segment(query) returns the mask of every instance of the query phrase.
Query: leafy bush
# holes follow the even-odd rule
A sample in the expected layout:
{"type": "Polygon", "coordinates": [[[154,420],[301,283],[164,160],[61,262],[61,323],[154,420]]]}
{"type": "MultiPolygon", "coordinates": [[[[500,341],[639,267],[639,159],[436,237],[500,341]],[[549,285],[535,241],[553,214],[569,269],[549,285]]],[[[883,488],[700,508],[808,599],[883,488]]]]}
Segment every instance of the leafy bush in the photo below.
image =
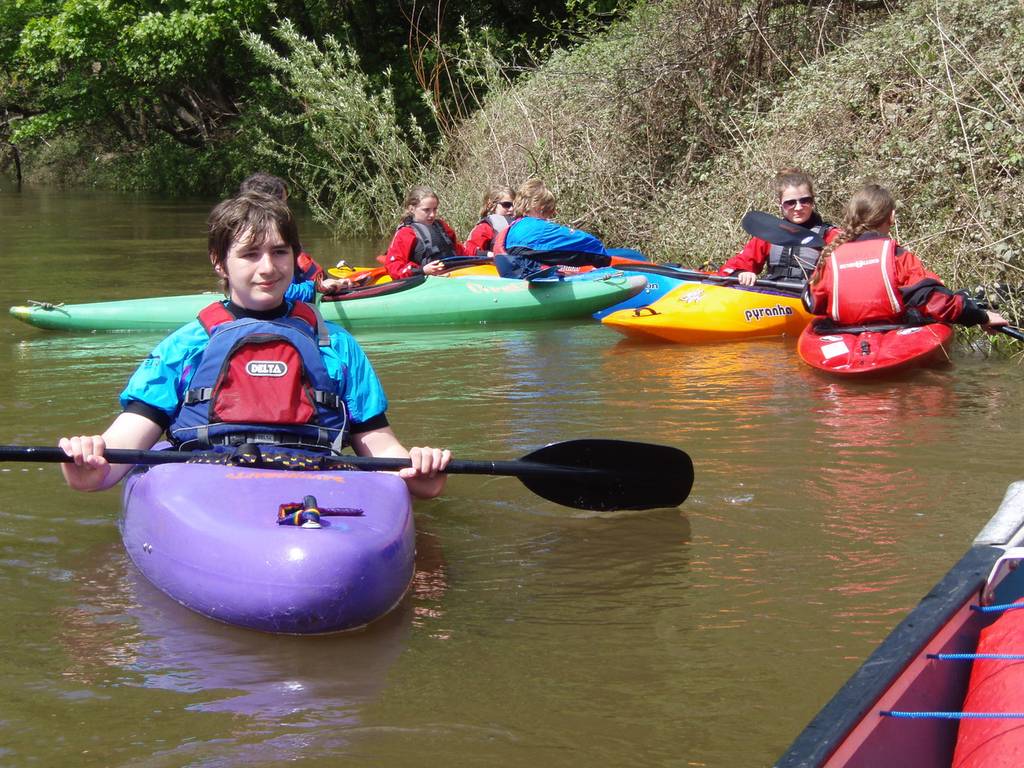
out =
{"type": "Polygon", "coordinates": [[[254,129],[256,153],[286,172],[296,187],[301,188],[314,214],[341,235],[391,229],[406,187],[419,178],[427,151],[423,133],[414,122],[400,120],[390,89],[377,87],[361,69],[357,53],[328,35],[321,48],[301,35],[292,23],[285,21],[274,32],[287,49],[282,53],[253,33],[243,38],[260,63],[270,69],[287,108],[278,112],[262,107],[254,129]]]}

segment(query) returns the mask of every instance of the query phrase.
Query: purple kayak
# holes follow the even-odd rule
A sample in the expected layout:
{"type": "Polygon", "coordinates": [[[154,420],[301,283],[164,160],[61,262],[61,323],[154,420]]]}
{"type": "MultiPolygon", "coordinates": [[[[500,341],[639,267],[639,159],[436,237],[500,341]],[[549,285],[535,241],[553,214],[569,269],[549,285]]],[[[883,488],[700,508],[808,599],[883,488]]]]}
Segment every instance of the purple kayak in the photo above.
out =
{"type": "Polygon", "coordinates": [[[191,610],[226,623],[274,633],[317,634],[357,629],[385,615],[399,603],[411,583],[414,570],[415,536],[411,500],[403,480],[392,474],[351,471],[292,471],[203,464],[165,464],[134,469],[124,481],[124,512],[120,527],[127,552],[141,572],[158,588],[191,610]],[[299,504],[310,495],[323,515],[318,528],[278,524],[280,505],[299,504]]]}

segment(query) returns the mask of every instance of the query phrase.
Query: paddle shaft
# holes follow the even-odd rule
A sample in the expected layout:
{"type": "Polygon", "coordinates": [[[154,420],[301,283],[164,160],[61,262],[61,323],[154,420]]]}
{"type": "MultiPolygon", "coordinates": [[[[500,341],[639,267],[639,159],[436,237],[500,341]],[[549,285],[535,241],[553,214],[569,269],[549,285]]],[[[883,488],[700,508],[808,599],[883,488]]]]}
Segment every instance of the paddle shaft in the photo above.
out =
{"type": "MultiPolygon", "coordinates": [[[[452,460],[444,471],[448,474],[468,474],[531,477],[564,475],[578,477],[582,474],[597,476],[605,474],[602,470],[548,464],[526,461],[490,461],[452,460]]],[[[116,449],[107,449],[103,455],[111,464],[137,464],[150,465],[189,462],[203,455],[188,452],[116,449]]],[[[0,446],[0,461],[16,461],[58,463],[71,463],[75,460],[58,447],[32,447],[0,446]]],[[[337,464],[340,469],[348,466],[371,471],[393,471],[411,467],[411,460],[404,458],[352,456],[330,457],[328,463],[337,464]]]]}
{"type": "MultiPolygon", "coordinates": [[[[738,276],[712,274],[670,265],[641,262],[639,263],[620,263],[614,267],[626,271],[670,277],[686,280],[732,284],[737,284],[739,280],[738,276]]],[[[803,293],[804,286],[802,282],[755,279],[754,286],[778,290],[796,295],[803,293]]]]}
{"type": "Polygon", "coordinates": [[[999,326],[997,330],[1019,341],[1024,341],[1024,332],[1019,328],[1012,326],[999,326]]]}

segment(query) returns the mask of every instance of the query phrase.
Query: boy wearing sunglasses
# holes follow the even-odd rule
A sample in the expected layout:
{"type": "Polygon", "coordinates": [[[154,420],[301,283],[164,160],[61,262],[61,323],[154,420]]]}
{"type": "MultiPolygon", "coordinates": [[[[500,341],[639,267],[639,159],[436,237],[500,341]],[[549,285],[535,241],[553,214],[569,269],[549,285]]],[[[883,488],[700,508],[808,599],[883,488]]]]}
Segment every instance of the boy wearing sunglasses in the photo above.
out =
{"type": "MultiPolygon", "coordinates": [[[[777,246],[756,237],[749,240],[741,252],[727,261],[719,270],[719,275],[736,276],[741,285],[752,286],[760,273],[767,267],[766,279],[806,281],[815,269],[820,255],[820,249],[803,246],[777,246]]],[[[831,242],[840,234],[840,230],[824,222],[815,210],[815,200],[812,181],[809,175],[795,168],[787,168],[779,171],[773,181],[773,188],[779,202],[781,214],[787,221],[804,227],[821,235],[827,244],[831,242]]]]}

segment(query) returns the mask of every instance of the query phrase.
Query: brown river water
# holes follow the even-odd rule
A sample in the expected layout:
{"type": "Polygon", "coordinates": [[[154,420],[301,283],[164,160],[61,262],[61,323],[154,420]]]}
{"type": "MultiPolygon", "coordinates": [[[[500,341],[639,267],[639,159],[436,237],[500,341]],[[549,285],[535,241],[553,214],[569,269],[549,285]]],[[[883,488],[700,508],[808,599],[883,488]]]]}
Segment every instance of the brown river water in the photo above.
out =
{"type": "MultiPolygon", "coordinates": [[[[593,321],[541,325],[359,334],[391,398],[390,419],[405,444],[449,445],[460,458],[509,459],[553,441],[586,436],[678,445],[694,458],[697,483],[679,509],[612,513],[580,512],[541,500],[512,478],[453,476],[443,499],[417,503],[418,571],[413,590],[394,614],[358,634],[320,638],[273,637],[225,626],[192,614],[146,583],[124,554],[117,528],[119,493],[79,494],[66,490],[54,465],[0,464],[0,766],[267,766],[280,764],[414,766],[769,766],[838,686],[969,545],[1012,481],[1024,478],[1024,380],[1018,363],[960,343],[950,366],[898,382],[859,384],[826,380],[800,364],[791,339],[701,347],[629,342],[593,321]]],[[[204,221],[212,201],[179,202],[76,192],[12,191],[0,187],[4,308],[28,299],[72,302],[190,292],[216,287],[204,251],[204,221]]],[[[117,412],[116,394],[158,337],[142,334],[58,334],[23,325],[0,315],[0,443],[49,446],[62,434],[102,430],[117,412]]],[[[324,263],[369,261],[380,243],[337,243],[304,217],[304,245],[324,263]]]]}

